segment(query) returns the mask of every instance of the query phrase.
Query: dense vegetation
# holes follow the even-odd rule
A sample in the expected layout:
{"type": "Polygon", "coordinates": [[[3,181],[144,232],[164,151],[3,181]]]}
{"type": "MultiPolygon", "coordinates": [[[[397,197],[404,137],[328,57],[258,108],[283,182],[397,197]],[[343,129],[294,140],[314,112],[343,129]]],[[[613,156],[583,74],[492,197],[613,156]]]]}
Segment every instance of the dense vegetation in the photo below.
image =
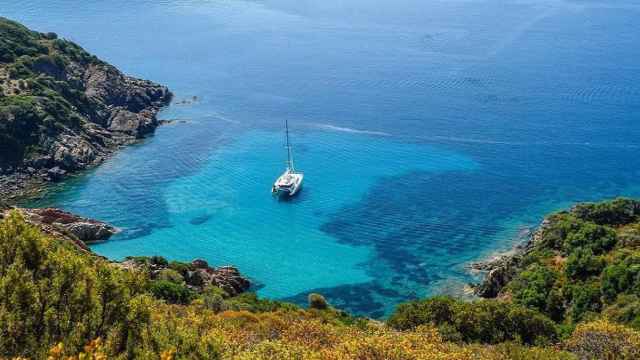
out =
{"type": "Polygon", "coordinates": [[[0,17],[0,166],[20,163],[22,159],[38,152],[37,145],[41,134],[54,135],[66,129],[77,129],[85,117],[95,117],[80,81],[68,78],[66,69],[71,63],[84,65],[101,63],[96,57],[89,54],[74,43],[58,38],[55,33],[40,33],[32,31],[17,23],[0,17]]]}
{"type": "Polygon", "coordinates": [[[440,333],[445,339],[452,341],[475,342],[493,344],[511,341],[532,345],[536,344],[541,345],[550,344],[558,340],[558,333],[555,324],[547,317],[534,310],[529,309],[520,305],[492,300],[484,300],[472,302],[457,301],[449,297],[437,297],[399,305],[396,311],[389,320],[389,325],[400,330],[408,330],[424,324],[431,324],[437,326],[440,333]]]}
{"type": "MultiPolygon", "coordinates": [[[[180,274],[188,264],[175,263],[160,277],[151,279],[145,270],[129,270],[82,251],[67,242],[49,238],[23,220],[16,211],[0,222],[0,357],[22,357],[61,359],[67,356],[122,358],[283,359],[543,359],[638,358],[640,354],[640,334],[638,330],[638,261],[638,207],[632,202],[618,201],[596,205],[583,205],[572,211],[554,215],[534,249],[528,253],[516,278],[506,286],[502,298],[467,302],[445,297],[438,297],[400,305],[387,324],[349,315],[331,307],[320,294],[311,294],[307,310],[292,304],[260,299],[250,292],[232,298],[219,288],[211,287],[195,293],[183,284],[180,274]]],[[[159,257],[138,259],[147,262],[167,262],[159,257]]]]}
{"type": "MultiPolygon", "coordinates": [[[[530,344],[548,343],[576,334],[576,328],[584,330],[585,322],[606,320],[640,331],[640,202],[628,199],[617,199],[612,201],[593,204],[580,204],[572,209],[549,216],[535,236],[530,248],[517,258],[515,265],[513,278],[501,289],[497,300],[493,299],[467,303],[448,298],[436,298],[400,305],[388,323],[399,329],[408,329],[427,323],[437,325],[444,338],[491,343],[514,340],[530,344]]],[[[640,346],[637,342],[637,333],[627,329],[631,335],[619,337],[633,340],[635,346],[611,351],[609,356],[633,358],[640,357],[640,346]]],[[[602,328],[622,331],[620,327],[606,325],[602,328]]]]}
{"type": "Polygon", "coordinates": [[[544,312],[557,322],[570,329],[580,322],[604,316],[614,321],[640,330],[640,202],[624,199],[618,199],[611,202],[595,204],[582,204],[567,212],[561,212],[550,217],[548,223],[541,231],[539,240],[534,244],[534,248],[524,256],[517,276],[507,286],[504,292],[513,298],[513,302],[544,312]]]}

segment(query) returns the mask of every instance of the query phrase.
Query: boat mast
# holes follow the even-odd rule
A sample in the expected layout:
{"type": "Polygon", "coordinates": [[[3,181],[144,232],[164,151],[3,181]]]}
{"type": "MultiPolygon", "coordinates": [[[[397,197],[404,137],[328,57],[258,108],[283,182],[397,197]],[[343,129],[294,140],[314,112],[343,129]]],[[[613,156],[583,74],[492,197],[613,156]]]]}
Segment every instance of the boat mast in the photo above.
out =
{"type": "Polygon", "coordinates": [[[291,149],[291,146],[289,142],[288,119],[285,119],[286,142],[287,154],[287,169],[294,171],[291,149]]]}

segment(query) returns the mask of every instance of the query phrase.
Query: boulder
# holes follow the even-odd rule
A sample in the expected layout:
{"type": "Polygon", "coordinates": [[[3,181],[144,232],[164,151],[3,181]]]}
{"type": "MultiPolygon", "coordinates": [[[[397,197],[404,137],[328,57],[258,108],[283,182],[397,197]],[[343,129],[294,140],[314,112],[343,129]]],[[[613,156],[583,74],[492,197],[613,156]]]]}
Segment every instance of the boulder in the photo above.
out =
{"type": "Polygon", "coordinates": [[[193,267],[199,269],[208,268],[209,266],[207,261],[202,259],[194,259],[191,263],[193,267]]]}
{"type": "Polygon", "coordinates": [[[91,222],[79,221],[66,225],[67,230],[84,242],[99,241],[108,239],[112,235],[114,234],[115,229],[107,224],[99,222],[91,222]]]}
{"type": "Polygon", "coordinates": [[[66,174],[66,171],[57,166],[55,166],[47,171],[47,174],[49,178],[53,181],[58,181],[62,179],[66,174]]]}
{"type": "Polygon", "coordinates": [[[250,281],[242,276],[237,268],[230,266],[224,266],[216,269],[212,275],[212,285],[222,288],[228,295],[233,296],[237,295],[249,289],[251,285],[250,281]]]}
{"type": "Polygon", "coordinates": [[[33,223],[54,226],[66,231],[80,240],[84,242],[88,242],[105,240],[117,232],[116,228],[106,223],[99,221],[82,217],[56,208],[42,208],[40,209],[24,209],[23,211],[29,221],[33,223]]]}

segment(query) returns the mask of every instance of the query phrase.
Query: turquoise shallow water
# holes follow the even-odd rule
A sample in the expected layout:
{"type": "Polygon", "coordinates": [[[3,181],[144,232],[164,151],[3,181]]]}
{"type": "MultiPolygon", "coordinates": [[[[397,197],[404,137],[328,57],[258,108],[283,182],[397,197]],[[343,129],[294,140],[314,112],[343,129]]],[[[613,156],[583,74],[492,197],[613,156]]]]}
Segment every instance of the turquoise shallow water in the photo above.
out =
{"type": "Polygon", "coordinates": [[[414,0],[365,2],[268,0],[264,1],[77,1],[7,0],[0,9],[0,15],[14,18],[36,29],[55,32],[78,43],[128,73],[167,84],[180,100],[197,96],[199,100],[190,105],[172,104],[160,118],[185,120],[158,129],[156,135],[119,153],[99,168],[63,184],[35,205],[54,205],[114,223],[124,230],[110,241],[92,247],[107,257],[161,254],[172,259],[189,260],[200,256],[217,265],[234,264],[254,279],[261,295],[304,303],[308,291],[321,291],[336,305],[363,315],[384,316],[400,301],[436,293],[457,293],[472,277],[463,269],[466,262],[508,247],[547,213],[578,201],[640,194],[640,123],[640,25],[636,20],[640,10],[638,1],[420,1],[414,0]],[[297,164],[306,174],[304,189],[294,201],[277,202],[269,194],[271,183],[283,169],[282,126],[285,119],[291,124],[297,164]]]}
{"type": "MultiPolygon", "coordinates": [[[[472,161],[464,157],[425,146],[398,144],[383,138],[375,138],[359,135],[314,132],[296,139],[296,143],[307,144],[296,152],[299,158],[298,167],[304,169],[307,180],[300,195],[289,201],[279,201],[270,197],[270,186],[277,171],[283,167],[282,137],[273,133],[255,131],[245,135],[239,140],[213,153],[206,165],[193,175],[181,177],[164,188],[157,198],[169,218],[166,226],[152,231],[149,235],[129,240],[125,244],[114,241],[95,246],[96,251],[118,257],[156,253],[166,254],[188,261],[197,253],[216,264],[226,263],[233,264],[265,284],[261,291],[266,296],[278,298],[292,296],[315,287],[333,287],[347,282],[356,283],[371,281],[372,277],[365,266],[375,255],[369,246],[356,247],[338,242],[319,228],[354,199],[361,198],[376,179],[383,178],[418,170],[433,173],[470,169],[474,166],[472,161]],[[373,149],[380,151],[379,166],[370,164],[369,155],[373,149]]],[[[400,184],[396,184],[388,191],[403,191],[400,184]]],[[[104,190],[103,186],[97,186],[96,191],[104,190]]],[[[143,183],[128,185],[144,187],[143,183]]]]}

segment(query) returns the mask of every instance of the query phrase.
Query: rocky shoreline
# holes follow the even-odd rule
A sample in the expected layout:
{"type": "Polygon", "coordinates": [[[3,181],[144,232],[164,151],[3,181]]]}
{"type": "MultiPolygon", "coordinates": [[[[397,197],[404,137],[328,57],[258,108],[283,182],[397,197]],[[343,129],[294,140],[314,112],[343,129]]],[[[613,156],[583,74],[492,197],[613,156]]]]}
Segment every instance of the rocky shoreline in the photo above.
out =
{"type": "Polygon", "coordinates": [[[89,243],[106,240],[114,234],[118,232],[118,229],[106,223],[92,219],[86,218],[55,208],[37,208],[33,209],[19,208],[4,208],[0,213],[0,219],[6,217],[10,211],[19,211],[25,220],[29,223],[39,228],[45,233],[59,239],[69,242],[79,249],[87,252],[91,251],[87,245],[89,243]]]}
{"type": "Polygon", "coordinates": [[[172,101],[173,95],[167,87],[150,81],[127,76],[113,66],[88,53],[75,43],[58,38],[55,33],[41,33],[30,30],[18,23],[0,17],[0,27],[8,53],[0,57],[0,203],[14,204],[21,198],[34,195],[46,184],[59,181],[74,173],[96,166],[122,147],[135,142],[152,133],[160,124],[157,118],[158,112],[172,101]]]}
{"type": "Polygon", "coordinates": [[[107,123],[103,125],[89,121],[83,124],[82,129],[66,131],[51,138],[42,140],[42,152],[18,164],[0,167],[0,203],[13,204],[22,199],[36,195],[48,184],[58,182],[75,173],[89,169],[103,162],[124,146],[130,145],[151,134],[161,123],[157,118],[157,113],[170,102],[173,95],[168,88],[149,81],[136,79],[124,75],[109,65],[90,69],[85,76],[89,78],[85,93],[101,103],[104,109],[99,110],[104,112],[103,116],[109,119],[107,123]],[[125,99],[117,106],[117,99],[125,99]],[[108,91],[110,95],[103,94],[108,91]]]}
{"type": "Polygon", "coordinates": [[[485,278],[479,283],[470,285],[474,295],[484,298],[495,298],[501,296],[503,288],[516,276],[523,258],[534,249],[535,245],[541,238],[543,233],[550,223],[546,218],[535,230],[528,235],[524,241],[518,244],[512,249],[504,253],[493,256],[489,259],[471,263],[468,268],[472,271],[483,273],[485,278]]]}
{"type": "Polygon", "coordinates": [[[520,242],[515,245],[512,249],[492,256],[489,258],[468,264],[468,269],[472,272],[483,274],[483,278],[479,283],[469,284],[473,295],[484,298],[494,298],[502,296],[502,289],[516,276],[523,258],[534,249],[535,244],[541,239],[543,233],[550,223],[545,218],[540,225],[531,232],[520,242]]]}
{"type": "MultiPolygon", "coordinates": [[[[230,266],[211,267],[205,260],[195,259],[190,263],[170,262],[159,256],[151,257],[129,257],[123,261],[109,261],[114,265],[127,270],[148,272],[152,280],[160,280],[170,271],[189,288],[200,293],[210,286],[220,287],[228,296],[236,296],[248,290],[252,285],[251,281],[242,275],[237,268],[230,266]]],[[[7,216],[10,211],[19,211],[23,217],[28,223],[37,227],[47,234],[61,241],[67,241],[78,249],[93,256],[99,256],[91,251],[87,244],[100,241],[105,241],[118,232],[117,228],[104,222],[79,216],[56,208],[37,208],[33,209],[21,208],[6,208],[0,209],[0,220],[7,216]]]]}

